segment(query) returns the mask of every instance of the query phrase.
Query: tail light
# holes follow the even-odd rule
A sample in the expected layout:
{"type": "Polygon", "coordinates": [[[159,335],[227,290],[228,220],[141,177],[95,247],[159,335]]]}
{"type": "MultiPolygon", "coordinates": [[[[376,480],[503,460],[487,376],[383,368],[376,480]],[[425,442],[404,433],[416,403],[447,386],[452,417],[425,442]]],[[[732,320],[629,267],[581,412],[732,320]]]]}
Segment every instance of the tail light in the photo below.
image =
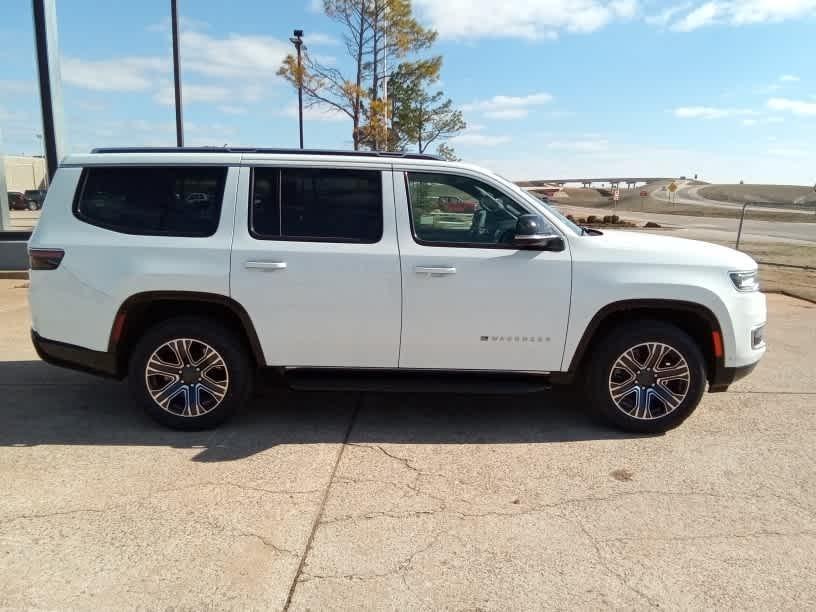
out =
{"type": "Polygon", "coordinates": [[[65,254],[64,250],[60,249],[29,249],[30,270],[53,270],[58,268],[65,254]]]}

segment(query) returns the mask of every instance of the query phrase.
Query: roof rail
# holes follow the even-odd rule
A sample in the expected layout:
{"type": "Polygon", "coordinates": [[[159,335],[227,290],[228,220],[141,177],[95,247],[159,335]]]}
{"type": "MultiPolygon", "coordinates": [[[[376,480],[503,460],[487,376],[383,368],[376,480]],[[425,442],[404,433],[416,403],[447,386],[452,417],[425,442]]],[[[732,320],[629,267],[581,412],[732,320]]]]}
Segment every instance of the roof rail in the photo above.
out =
{"type": "Polygon", "coordinates": [[[388,158],[437,160],[442,159],[433,155],[405,152],[362,151],[307,149],[222,147],[102,147],[94,149],[90,152],[94,154],[111,153],[250,153],[273,154],[314,155],[368,157],[383,157],[388,158]]]}

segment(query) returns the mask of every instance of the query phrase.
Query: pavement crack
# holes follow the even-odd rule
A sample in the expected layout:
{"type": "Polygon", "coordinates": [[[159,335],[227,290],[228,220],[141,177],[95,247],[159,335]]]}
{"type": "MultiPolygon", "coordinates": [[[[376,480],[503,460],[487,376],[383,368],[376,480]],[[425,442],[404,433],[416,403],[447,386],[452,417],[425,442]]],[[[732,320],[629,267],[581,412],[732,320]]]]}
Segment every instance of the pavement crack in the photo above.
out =
{"type": "Polygon", "coordinates": [[[562,518],[576,525],[585,536],[594,550],[598,563],[625,588],[646,601],[652,608],[660,608],[660,603],[643,591],[630,583],[626,575],[613,567],[606,559],[602,550],[599,542],[578,517],[568,516],[563,513],[558,513],[562,518]]]}
{"type": "Polygon", "coordinates": [[[349,446],[372,450],[377,450],[388,457],[403,464],[409,470],[422,474],[426,473],[413,465],[408,458],[402,457],[394,454],[384,449],[381,445],[350,443],[349,446]]]}
{"type": "Polygon", "coordinates": [[[295,590],[302,574],[309,554],[311,550],[316,532],[320,525],[321,521],[333,482],[344,453],[345,449],[349,444],[349,440],[355,425],[364,400],[364,394],[360,393],[349,420],[347,428],[324,491],[313,522],[306,544],[296,571],[289,588],[283,611],[285,612],[290,608],[295,590]]]}

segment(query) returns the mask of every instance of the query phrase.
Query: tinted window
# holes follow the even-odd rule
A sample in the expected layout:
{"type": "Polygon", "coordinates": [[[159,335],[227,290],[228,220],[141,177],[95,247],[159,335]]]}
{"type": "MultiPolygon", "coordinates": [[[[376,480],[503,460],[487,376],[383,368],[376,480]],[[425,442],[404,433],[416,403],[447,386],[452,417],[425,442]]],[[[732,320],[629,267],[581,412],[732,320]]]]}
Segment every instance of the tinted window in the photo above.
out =
{"type": "Polygon", "coordinates": [[[382,214],[381,173],[377,171],[327,169],[257,168],[254,172],[251,218],[251,225],[254,235],[261,238],[371,243],[378,242],[382,235],[382,214]]]}
{"type": "Polygon", "coordinates": [[[204,167],[92,167],[86,169],[84,186],[76,208],[77,215],[87,222],[121,232],[133,234],[187,236],[210,236],[217,230],[227,168],[204,167]]]}
{"type": "Polygon", "coordinates": [[[414,237],[421,243],[448,245],[503,246],[511,249],[518,217],[529,212],[515,201],[493,187],[470,177],[449,174],[407,173],[407,181],[414,237]]]}

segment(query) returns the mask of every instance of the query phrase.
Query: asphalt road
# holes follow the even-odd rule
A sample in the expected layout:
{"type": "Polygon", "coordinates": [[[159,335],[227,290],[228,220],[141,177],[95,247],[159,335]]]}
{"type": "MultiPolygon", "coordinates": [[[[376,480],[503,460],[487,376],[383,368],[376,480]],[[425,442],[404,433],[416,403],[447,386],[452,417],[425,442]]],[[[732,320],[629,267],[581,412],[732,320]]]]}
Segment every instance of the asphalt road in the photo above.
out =
{"type": "Polygon", "coordinates": [[[97,609],[393,609],[688,608],[813,609],[816,605],[816,464],[812,459],[816,420],[816,306],[780,296],[770,296],[769,352],[753,376],[735,385],[732,393],[706,396],[698,411],[680,428],[664,436],[631,437],[589,422],[578,398],[567,394],[502,397],[269,392],[254,400],[233,423],[210,433],[179,433],[160,429],[134,408],[123,385],[53,368],[38,361],[29,343],[26,292],[19,281],[0,281],[0,574],[0,608],[97,609]]]}
{"type": "MultiPolygon", "coordinates": [[[[717,201],[706,198],[699,191],[707,185],[694,185],[687,181],[675,181],[679,188],[671,199],[670,192],[661,190],[659,186],[646,185],[646,188],[653,198],[667,202],[671,201],[680,204],[729,209],[737,211],[741,210],[743,204],[717,201]]],[[[792,214],[814,215],[813,207],[807,210],[795,207],[787,208],[769,206],[762,206],[762,210],[773,212],[780,212],[792,214]]]]}
{"type": "MultiPolygon", "coordinates": [[[[566,214],[585,217],[591,213],[600,216],[619,214],[622,218],[643,224],[648,221],[654,221],[665,227],[674,229],[673,235],[705,240],[735,241],[739,224],[739,218],[693,216],[631,211],[626,210],[618,211],[607,208],[592,208],[580,206],[571,206],[567,203],[556,202],[557,207],[566,214]]],[[[749,242],[782,242],[794,244],[807,244],[816,243],[816,223],[806,223],[752,220],[748,211],[743,227],[742,240],[749,242]]]]}

